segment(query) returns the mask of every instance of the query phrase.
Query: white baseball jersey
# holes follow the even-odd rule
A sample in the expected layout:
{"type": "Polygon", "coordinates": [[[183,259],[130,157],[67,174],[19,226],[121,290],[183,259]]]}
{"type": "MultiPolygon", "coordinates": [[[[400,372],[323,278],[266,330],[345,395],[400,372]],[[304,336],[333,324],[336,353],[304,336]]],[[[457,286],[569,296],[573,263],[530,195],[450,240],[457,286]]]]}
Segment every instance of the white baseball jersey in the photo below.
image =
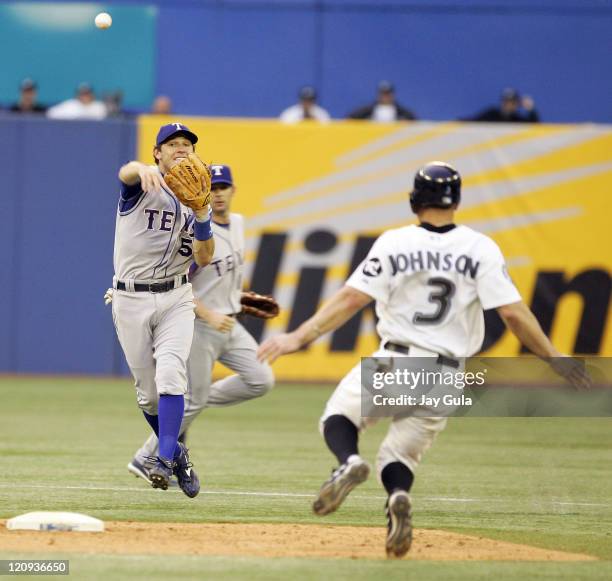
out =
{"type": "Polygon", "coordinates": [[[195,298],[201,300],[207,308],[227,315],[241,312],[240,299],[243,279],[245,239],[243,215],[231,213],[229,225],[225,226],[212,222],[212,226],[215,242],[215,249],[213,258],[209,265],[193,270],[190,278],[195,298]]]}
{"type": "Polygon", "coordinates": [[[387,340],[407,346],[413,345],[452,357],[469,357],[480,349],[484,336],[484,324],[483,309],[490,309],[520,301],[521,296],[508,275],[503,255],[495,242],[487,236],[462,225],[442,233],[414,225],[386,231],[377,239],[366,258],[347,281],[348,285],[369,295],[376,301],[376,312],[379,319],[377,330],[383,342],[387,340]]]}
{"type": "Polygon", "coordinates": [[[144,282],[171,278],[186,273],[192,260],[193,226],[194,216],[191,210],[179,202],[174,195],[163,189],[153,192],[143,193],[139,182],[134,186],[122,186],[116,222],[114,258],[115,277],[122,281],[131,279],[144,282]]]}
{"type": "MultiPolygon", "coordinates": [[[[306,119],[304,116],[304,107],[300,104],[296,104],[284,110],[280,115],[280,119],[282,122],[290,124],[297,123],[306,119]]],[[[317,105],[313,105],[310,110],[311,119],[321,122],[330,122],[330,114],[324,109],[317,105]]]]}

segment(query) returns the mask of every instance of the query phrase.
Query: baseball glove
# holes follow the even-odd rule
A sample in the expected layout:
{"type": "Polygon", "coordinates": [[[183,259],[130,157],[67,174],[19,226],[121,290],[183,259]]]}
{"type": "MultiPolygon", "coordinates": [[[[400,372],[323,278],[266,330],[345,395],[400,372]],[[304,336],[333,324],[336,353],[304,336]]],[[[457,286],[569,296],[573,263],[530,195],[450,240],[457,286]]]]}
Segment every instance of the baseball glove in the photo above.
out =
{"type": "Polygon", "coordinates": [[[208,166],[194,153],[190,153],[187,158],[182,159],[179,163],[175,164],[164,176],[164,180],[180,202],[195,211],[205,208],[210,203],[211,179],[211,172],[208,166]]]}
{"type": "Polygon", "coordinates": [[[241,313],[255,317],[265,319],[270,319],[275,317],[279,314],[280,310],[279,304],[277,302],[272,296],[259,294],[252,291],[242,291],[241,298],[242,309],[241,313]]]}

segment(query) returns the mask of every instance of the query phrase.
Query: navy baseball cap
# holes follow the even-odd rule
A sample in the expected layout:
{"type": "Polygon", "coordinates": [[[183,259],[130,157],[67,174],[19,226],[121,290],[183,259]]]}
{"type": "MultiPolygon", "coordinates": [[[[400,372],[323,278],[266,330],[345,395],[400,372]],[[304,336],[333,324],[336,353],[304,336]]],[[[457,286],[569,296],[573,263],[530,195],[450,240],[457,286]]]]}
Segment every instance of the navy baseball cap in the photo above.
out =
{"type": "Polygon", "coordinates": [[[300,89],[299,94],[299,99],[302,100],[316,100],[316,92],[313,86],[305,86],[300,89]]]}
{"type": "Polygon", "coordinates": [[[501,100],[504,101],[519,101],[520,99],[520,94],[517,89],[511,88],[508,88],[504,89],[501,95],[501,100]]]}
{"type": "Polygon", "coordinates": [[[394,93],[395,91],[394,85],[389,81],[387,80],[383,80],[381,81],[380,81],[377,88],[379,93],[394,93]]]}
{"type": "Polygon", "coordinates": [[[77,91],[76,89],[77,94],[93,93],[94,92],[93,88],[91,84],[87,82],[81,82],[77,87],[77,91]]]}
{"type": "Polygon", "coordinates": [[[220,183],[231,185],[233,185],[233,180],[231,170],[229,166],[225,165],[219,165],[215,164],[211,166],[211,183],[212,185],[220,183]]]}
{"type": "Polygon", "coordinates": [[[21,81],[20,85],[20,89],[21,91],[34,90],[38,87],[37,86],[34,80],[30,78],[26,78],[21,81]]]}
{"type": "Polygon", "coordinates": [[[188,129],[188,127],[180,123],[171,123],[160,127],[156,140],[156,146],[159,146],[166,141],[176,135],[184,135],[193,144],[197,143],[198,137],[188,129]]]}

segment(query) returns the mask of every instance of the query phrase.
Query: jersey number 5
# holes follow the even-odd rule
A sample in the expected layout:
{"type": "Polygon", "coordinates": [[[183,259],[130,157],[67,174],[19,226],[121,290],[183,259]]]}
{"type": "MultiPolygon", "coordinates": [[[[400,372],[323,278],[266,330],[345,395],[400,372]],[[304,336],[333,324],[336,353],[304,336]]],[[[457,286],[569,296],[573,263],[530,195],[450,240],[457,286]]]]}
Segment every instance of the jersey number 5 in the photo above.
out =
{"type": "Polygon", "coordinates": [[[433,277],[427,280],[427,285],[434,287],[428,298],[429,302],[434,303],[437,307],[435,312],[431,314],[427,314],[420,312],[415,313],[413,319],[413,323],[418,324],[435,324],[441,322],[447,315],[451,305],[451,299],[455,292],[455,286],[451,280],[439,277],[433,277]]]}
{"type": "Polygon", "coordinates": [[[187,257],[192,256],[193,251],[192,250],[192,239],[190,238],[181,238],[181,245],[178,251],[180,255],[187,257]]]}

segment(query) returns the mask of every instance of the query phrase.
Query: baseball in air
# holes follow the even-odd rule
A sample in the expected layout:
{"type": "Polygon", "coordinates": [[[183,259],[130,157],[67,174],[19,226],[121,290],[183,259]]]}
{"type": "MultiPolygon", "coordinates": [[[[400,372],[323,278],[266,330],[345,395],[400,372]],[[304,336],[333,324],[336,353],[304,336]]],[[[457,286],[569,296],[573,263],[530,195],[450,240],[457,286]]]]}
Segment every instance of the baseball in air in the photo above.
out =
{"type": "Polygon", "coordinates": [[[102,29],[106,29],[111,27],[112,23],[112,17],[107,12],[103,12],[98,14],[95,18],[95,24],[97,28],[102,29]]]}

